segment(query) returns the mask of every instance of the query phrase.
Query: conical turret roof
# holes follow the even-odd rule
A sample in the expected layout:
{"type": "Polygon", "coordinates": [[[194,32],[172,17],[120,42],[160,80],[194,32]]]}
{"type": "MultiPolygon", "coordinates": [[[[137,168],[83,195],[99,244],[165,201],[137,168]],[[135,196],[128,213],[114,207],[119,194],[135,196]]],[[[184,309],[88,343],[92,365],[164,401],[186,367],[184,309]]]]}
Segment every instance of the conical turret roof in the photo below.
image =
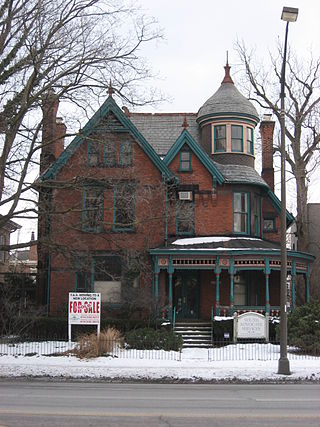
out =
{"type": "Polygon", "coordinates": [[[230,75],[230,67],[227,62],[225,68],[225,76],[220,87],[203,105],[199,110],[197,118],[198,124],[211,117],[221,116],[247,116],[257,122],[259,121],[259,117],[257,111],[251,102],[241,94],[235,86],[230,75]]]}

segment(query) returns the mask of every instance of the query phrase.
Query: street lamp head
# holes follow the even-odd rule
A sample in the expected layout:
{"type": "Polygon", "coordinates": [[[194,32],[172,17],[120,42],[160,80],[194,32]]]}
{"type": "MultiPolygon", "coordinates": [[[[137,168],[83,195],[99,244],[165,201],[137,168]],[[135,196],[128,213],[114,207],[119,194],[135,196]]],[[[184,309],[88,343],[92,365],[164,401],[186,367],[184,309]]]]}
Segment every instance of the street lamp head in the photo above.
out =
{"type": "Polygon", "coordinates": [[[298,14],[298,8],[284,7],[283,6],[282,16],[281,14],[281,19],[288,22],[294,22],[297,20],[298,14]]]}

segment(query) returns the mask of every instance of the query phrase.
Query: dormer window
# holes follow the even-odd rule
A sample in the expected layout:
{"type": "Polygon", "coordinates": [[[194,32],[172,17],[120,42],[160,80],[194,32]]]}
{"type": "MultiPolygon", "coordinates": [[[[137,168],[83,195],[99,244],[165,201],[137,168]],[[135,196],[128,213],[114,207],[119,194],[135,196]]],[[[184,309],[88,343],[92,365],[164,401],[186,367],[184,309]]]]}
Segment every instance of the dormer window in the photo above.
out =
{"type": "Polygon", "coordinates": [[[243,127],[241,126],[235,125],[231,125],[231,151],[234,152],[243,152],[243,127]]]}
{"type": "Polygon", "coordinates": [[[218,126],[214,126],[214,152],[225,152],[226,150],[226,126],[224,125],[216,125],[218,126]]]}

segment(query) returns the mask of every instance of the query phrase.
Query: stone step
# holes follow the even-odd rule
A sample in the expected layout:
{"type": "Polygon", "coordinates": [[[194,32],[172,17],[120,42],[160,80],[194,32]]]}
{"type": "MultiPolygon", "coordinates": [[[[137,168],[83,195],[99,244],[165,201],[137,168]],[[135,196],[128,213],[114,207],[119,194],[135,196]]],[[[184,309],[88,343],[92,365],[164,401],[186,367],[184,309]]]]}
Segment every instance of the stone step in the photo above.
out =
{"type": "Polygon", "coordinates": [[[176,323],[175,328],[175,333],[183,338],[183,348],[197,348],[195,347],[207,348],[211,346],[211,325],[209,322],[193,321],[186,322],[180,322],[176,323]]]}

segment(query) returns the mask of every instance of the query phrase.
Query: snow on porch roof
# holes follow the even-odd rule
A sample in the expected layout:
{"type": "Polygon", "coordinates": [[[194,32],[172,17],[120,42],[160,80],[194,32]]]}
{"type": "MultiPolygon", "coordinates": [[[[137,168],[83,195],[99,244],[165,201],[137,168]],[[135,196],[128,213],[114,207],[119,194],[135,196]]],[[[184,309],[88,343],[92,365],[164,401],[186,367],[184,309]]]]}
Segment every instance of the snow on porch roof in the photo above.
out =
{"type": "Polygon", "coordinates": [[[270,242],[257,238],[246,237],[214,236],[204,236],[206,237],[183,238],[172,241],[168,248],[177,249],[192,249],[228,250],[254,250],[259,249],[276,250],[280,250],[280,245],[274,242],[270,242]]]}

